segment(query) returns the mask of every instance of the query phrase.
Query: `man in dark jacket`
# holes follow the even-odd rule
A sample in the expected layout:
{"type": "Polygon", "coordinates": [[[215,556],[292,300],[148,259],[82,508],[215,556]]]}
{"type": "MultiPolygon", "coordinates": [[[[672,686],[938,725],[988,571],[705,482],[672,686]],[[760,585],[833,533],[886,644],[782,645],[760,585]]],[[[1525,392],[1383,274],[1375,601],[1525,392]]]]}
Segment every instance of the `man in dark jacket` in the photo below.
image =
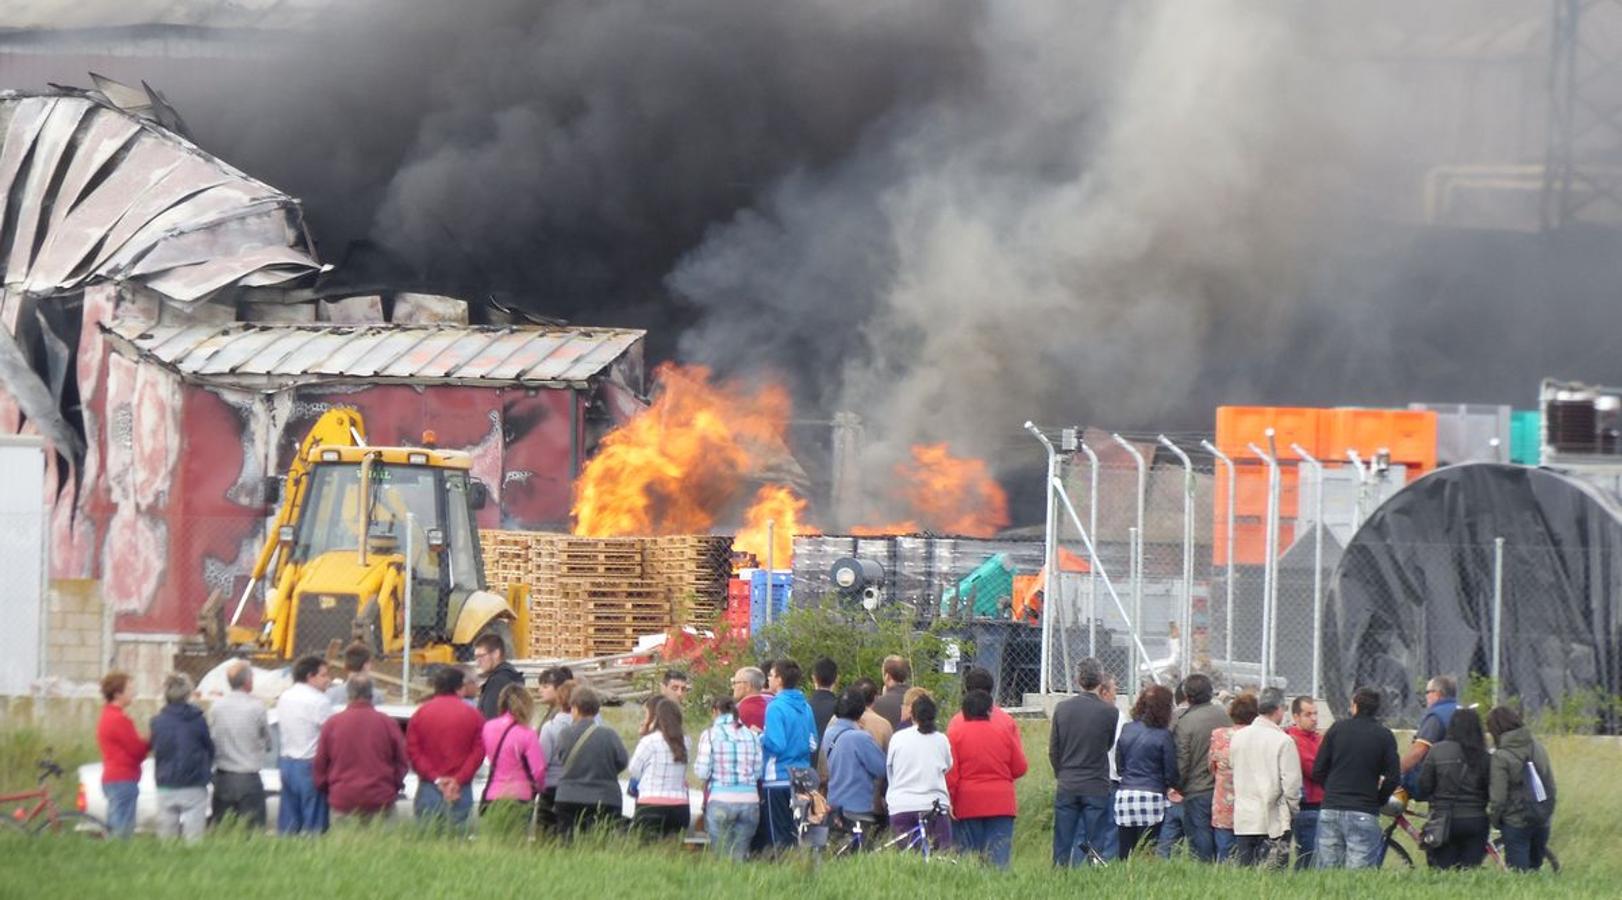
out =
{"type": "Polygon", "coordinates": [[[474,643],[474,662],[484,677],[478,704],[479,711],[486,721],[500,716],[499,699],[502,690],[510,684],[523,685],[523,675],[505,659],[505,645],[501,637],[495,634],[483,634],[474,643]]]}
{"type": "Polygon", "coordinates": [[[872,707],[873,711],[888,721],[893,728],[900,728],[902,723],[901,713],[905,694],[910,688],[910,664],[904,657],[892,655],[885,659],[883,665],[883,692],[875,701],[872,707]]]}
{"type": "Polygon", "coordinates": [[[1177,750],[1177,765],[1180,783],[1176,794],[1168,795],[1172,803],[1181,803],[1183,831],[1193,855],[1201,861],[1210,862],[1216,858],[1215,835],[1212,824],[1212,803],[1216,780],[1210,769],[1210,743],[1213,730],[1234,724],[1226,712],[1212,703],[1213,685],[1208,675],[1193,673],[1184,681],[1183,688],[1189,706],[1171,727],[1177,750]]]}
{"type": "Polygon", "coordinates": [[[1382,695],[1372,688],[1360,688],[1353,694],[1352,717],[1337,721],[1324,736],[1313,766],[1312,778],[1323,785],[1324,795],[1319,815],[1317,842],[1314,854],[1316,868],[1358,868],[1379,866],[1384,838],[1379,823],[1379,811],[1400,782],[1400,762],[1393,733],[1377,720],[1382,695]]]}
{"type": "Polygon", "coordinates": [[[353,816],[366,819],[378,816],[391,817],[409,765],[407,750],[399,725],[391,718],[373,707],[373,687],[370,676],[363,673],[352,673],[345,684],[348,707],[329,718],[321,727],[313,769],[314,784],[327,796],[331,810],[341,816],[353,816]]]}
{"type": "Polygon", "coordinates": [[[1049,754],[1056,781],[1053,852],[1053,865],[1064,867],[1072,865],[1077,849],[1084,846],[1087,852],[1105,860],[1110,845],[1105,831],[1111,828],[1108,805],[1111,786],[1109,755],[1115,740],[1119,711],[1098,696],[1105,677],[1100,661],[1090,656],[1078,662],[1077,681],[1083,693],[1059,703],[1053,710],[1049,754]]]}
{"type": "Polygon", "coordinates": [[[164,681],[165,706],[151,721],[151,743],[155,766],[158,808],[157,834],[164,838],[180,836],[190,843],[200,840],[206,826],[209,799],[208,790],[214,759],[214,747],[203,712],[189,701],[194,687],[191,678],[182,673],[171,673],[164,681]]]}
{"type": "Polygon", "coordinates": [[[812,710],[815,729],[814,733],[820,741],[834,715],[839,698],[834,692],[838,674],[837,662],[827,657],[822,657],[813,664],[812,677],[815,690],[809,695],[808,700],[812,710]]]}

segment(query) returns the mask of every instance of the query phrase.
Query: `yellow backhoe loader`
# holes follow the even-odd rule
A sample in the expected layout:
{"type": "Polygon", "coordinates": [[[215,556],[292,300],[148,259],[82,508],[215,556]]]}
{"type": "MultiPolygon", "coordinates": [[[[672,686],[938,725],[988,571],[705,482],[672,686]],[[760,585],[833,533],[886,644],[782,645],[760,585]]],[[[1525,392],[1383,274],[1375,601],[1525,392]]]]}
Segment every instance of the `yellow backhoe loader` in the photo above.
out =
{"type": "Polygon", "coordinates": [[[326,411],[305,437],[283,481],[278,511],[224,636],[228,645],[267,661],[326,653],[333,641],[363,640],[378,655],[399,656],[405,648],[408,626],[412,661],[449,662],[471,658],[471,646],[482,634],[499,634],[510,657],[527,644],[527,603],[520,585],[503,597],[487,591],[474,513],[486,503],[485,486],[471,477],[471,457],[465,452],[435,449],[428,434],[422,447],[377,447],[366,444],[364,420],[352,409],[326,411]],[[263,589],[265,613],[257,630],[238,625],[251,597],[263,589]]]}

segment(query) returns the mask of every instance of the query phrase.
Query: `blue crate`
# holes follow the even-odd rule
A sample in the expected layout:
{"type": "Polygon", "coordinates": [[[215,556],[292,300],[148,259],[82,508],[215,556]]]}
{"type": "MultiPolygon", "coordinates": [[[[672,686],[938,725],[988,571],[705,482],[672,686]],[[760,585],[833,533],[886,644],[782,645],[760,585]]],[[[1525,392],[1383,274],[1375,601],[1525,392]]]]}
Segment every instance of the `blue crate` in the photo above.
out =
{"type": "MultiPolygon", "coordinates": [[[[767,571],[762,568],[742,571],[739,576],[748,578],[751,588],[750,613],[750,624],[751,634],[757,634],[766,623],[767,571]]],[[[793,574],[791,570],[776,570],[771,573],[771,614],[774,621],[782,616],[789,608],[792,590],[793,574]]]]}

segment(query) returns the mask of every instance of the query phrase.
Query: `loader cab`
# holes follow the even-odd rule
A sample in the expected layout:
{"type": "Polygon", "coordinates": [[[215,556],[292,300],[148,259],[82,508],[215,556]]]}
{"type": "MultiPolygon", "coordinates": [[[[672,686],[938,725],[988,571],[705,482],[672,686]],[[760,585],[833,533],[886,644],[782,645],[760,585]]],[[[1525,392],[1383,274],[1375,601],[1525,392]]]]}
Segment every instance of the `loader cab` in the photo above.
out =
{"type": "Polygon", "coordinates": [[[412,577],[411,603],[414,640],[447,637],[463,600],[483,583],[474,511],[478,484],[470,477],[471,458],[464,453],[413,448],[326,448],[313,450],[305,506],[295,528],[288,559],[301,567],[331,553],[353,558],[365,568],[404,561],[409,547],[412,577]]]}

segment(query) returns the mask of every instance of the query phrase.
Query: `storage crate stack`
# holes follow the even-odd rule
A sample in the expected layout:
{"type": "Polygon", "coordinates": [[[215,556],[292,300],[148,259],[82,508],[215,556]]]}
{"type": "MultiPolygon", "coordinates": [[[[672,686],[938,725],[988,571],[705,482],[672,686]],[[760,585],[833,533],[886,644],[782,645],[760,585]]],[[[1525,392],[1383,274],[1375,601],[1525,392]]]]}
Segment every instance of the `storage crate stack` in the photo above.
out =
{"type": "Polygon", "coordinates": [[[648,575],[646,562],[647,542],[639,538],[587,538],[560,535],[550,543],[550,555],[544,564],[555,572],[557,598],[584,626],[588,656],[616,654],[631,650],[639,636],[666,631],[671,623],[671,607],[667,591],[648,575]]]}
{"type": "Polygon", "coordinates": [[[725,536],[682,535],[650,538],[648,552],[649,575],[664,587],[669,597],[673,624],[710,625],[724,609],[728,580],[731,576],[731,538],[725,536]]]}
{"type": "Polygon", "coordinates": [[[585,624],[580,614],[561,595],[557,569],[554,563],[558,535],[538,532],[482,530],[480,534],[487,581],[492,590],[503,593],[510,584],[522,584],[528,587],[528,601],[530,609],[530,634],[528,646],[517,649],[526,658],[577,658],[589,655],[585,624]]]}

